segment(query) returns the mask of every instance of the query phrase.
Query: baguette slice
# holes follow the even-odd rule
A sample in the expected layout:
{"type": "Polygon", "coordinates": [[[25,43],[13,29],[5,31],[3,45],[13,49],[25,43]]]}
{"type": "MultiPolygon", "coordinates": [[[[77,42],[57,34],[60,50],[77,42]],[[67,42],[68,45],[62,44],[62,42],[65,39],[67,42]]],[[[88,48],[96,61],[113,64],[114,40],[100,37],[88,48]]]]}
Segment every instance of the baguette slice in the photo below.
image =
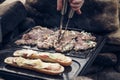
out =
{"type": "Polygon", "coordinates": [[[64,71],[64,67],[57,63],[47,63],[43,62],[39,59],[27,59],[20,57],[8,57],[3,61],[6,63],[12,66],[23,68],[36,71],[42,73],[53,75],[57,75],[63,72],[64,71]]]}
{"type": "Polygon", "coordinates": [[[64,66],[70,66],[72,62],[72,59],[70,57],[66,56],[63,54],[59,53],[55,53],[43,52],[39,52],[31,50],[23,49],[22,50],[18,50],[13,53],[14,56],[19,56],[27,58],[40,59],[44,61],[53,62],[58,63],[64,66]]]}

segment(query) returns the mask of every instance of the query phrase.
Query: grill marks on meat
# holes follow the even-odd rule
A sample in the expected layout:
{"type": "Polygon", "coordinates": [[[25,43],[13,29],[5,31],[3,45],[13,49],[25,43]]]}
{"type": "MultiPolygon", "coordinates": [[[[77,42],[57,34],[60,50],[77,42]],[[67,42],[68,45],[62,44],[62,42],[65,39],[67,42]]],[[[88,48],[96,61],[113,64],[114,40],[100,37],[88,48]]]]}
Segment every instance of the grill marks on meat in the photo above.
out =
{"type": "MultiPolygon", "coordinates": [[[[60,52],[64,52],[72,50],[78,51],[80,50],[84,50],[95,47],[96,45],[96,41],[95,43],[96,38],[97,37],[93,36],[89,33],[83,31],[81,32],[75,31],[71,31],[69,30],[65,31],[64,35],[59,43],[58,40],[59,30],[55,31],[51,30],[50,29],[39,26],[38,26],[34,28],[29,32],[27,33],[22,36],[22,39],[18,40],[15,42],[17,45],[24,44],[35,45],[39,48],[42,49],[40,48],[45,49],[49,49],[53,48],[56,50],[54,51],[60,52]]],[[[65,30],[62,30],[62,34],[64,31],[65,30]]]]}

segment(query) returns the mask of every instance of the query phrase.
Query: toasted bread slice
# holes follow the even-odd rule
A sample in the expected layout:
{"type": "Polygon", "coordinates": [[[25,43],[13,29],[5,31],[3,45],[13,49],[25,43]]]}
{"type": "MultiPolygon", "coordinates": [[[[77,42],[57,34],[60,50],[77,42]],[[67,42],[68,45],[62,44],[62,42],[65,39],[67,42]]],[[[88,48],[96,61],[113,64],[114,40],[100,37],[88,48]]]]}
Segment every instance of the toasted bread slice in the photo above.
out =
{"type": "Polygon", "coordinates": [[[62,73],[64,71],[64,67],[57,63],[49,63],[43,62],[39,59],[26,59],[22,57],[8,57],[3,61],[6,63],[12,66],[23,68],[36,71],[42,73],[53,75],[56,75],[62,73]]]}
{"type": "Polygon", "coordinates": [[[39,52],[31,50],[24,49],[22,50],[18,50],[13,53],[14,56],[19,56],[27,58],[40,59],[44,61],[53,62],[58,63],[64,66],[70,66],[72,62],[72,59],[70,57],[66,56],[63,54],[59,53],[55,53],[43,52],[39,52]]]}

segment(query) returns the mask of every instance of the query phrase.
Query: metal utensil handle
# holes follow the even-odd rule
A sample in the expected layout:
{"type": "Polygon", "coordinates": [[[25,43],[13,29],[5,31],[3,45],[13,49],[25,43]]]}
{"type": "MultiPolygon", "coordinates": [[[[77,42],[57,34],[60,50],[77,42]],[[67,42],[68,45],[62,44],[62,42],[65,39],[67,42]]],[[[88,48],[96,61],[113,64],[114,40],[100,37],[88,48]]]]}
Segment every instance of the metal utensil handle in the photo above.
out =
{"type": "Polygon", "coordinates": [[[74,12],[75,12],[72,8],[69,13],[68,18],[72,18],[74,14],[74,12]]]}
{"type": "Polygon", "coordinates": [[[0,44],[2,41],[2,31],[1,20],[2,18],[0,16],[0,44]]]}
{"type": "Polygon", "coordinates": [[[68,0],[63,0],[63,6],[61,12],[62,16],[63,14],[64,16],[67,11],[68,0]]]}

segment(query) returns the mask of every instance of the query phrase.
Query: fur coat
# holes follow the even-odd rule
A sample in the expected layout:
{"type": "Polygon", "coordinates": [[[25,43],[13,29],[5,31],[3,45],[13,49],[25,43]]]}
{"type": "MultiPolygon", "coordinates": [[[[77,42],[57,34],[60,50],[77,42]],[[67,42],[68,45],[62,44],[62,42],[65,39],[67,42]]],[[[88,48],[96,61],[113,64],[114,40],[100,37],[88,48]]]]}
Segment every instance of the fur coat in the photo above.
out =
{"type": "MultiPolygon", "coordinates": [[[[82,6],[82,13],[83,14],[79,15],[75,13],[73,17],[70,22],[69,27],[72,28],[82,29],[88,31],[100,34],[102,33],[104,34],[112,32],[117,30],[119,26],[118,9],[118,0],[85,0],[84,6],[82,6]]],[[[60,14],[61,15],[59,11],[57,11],[56,6],[57,0],[26,0],[26,8],[28,12],[28,15],[31,17],[36,21],[37,25],[40,25],[50,27],[59,27],[60,18],[60,14]]],[[[67,20],[67,14],[65,16],[64,25],[64,27],[67,20]]]]}

